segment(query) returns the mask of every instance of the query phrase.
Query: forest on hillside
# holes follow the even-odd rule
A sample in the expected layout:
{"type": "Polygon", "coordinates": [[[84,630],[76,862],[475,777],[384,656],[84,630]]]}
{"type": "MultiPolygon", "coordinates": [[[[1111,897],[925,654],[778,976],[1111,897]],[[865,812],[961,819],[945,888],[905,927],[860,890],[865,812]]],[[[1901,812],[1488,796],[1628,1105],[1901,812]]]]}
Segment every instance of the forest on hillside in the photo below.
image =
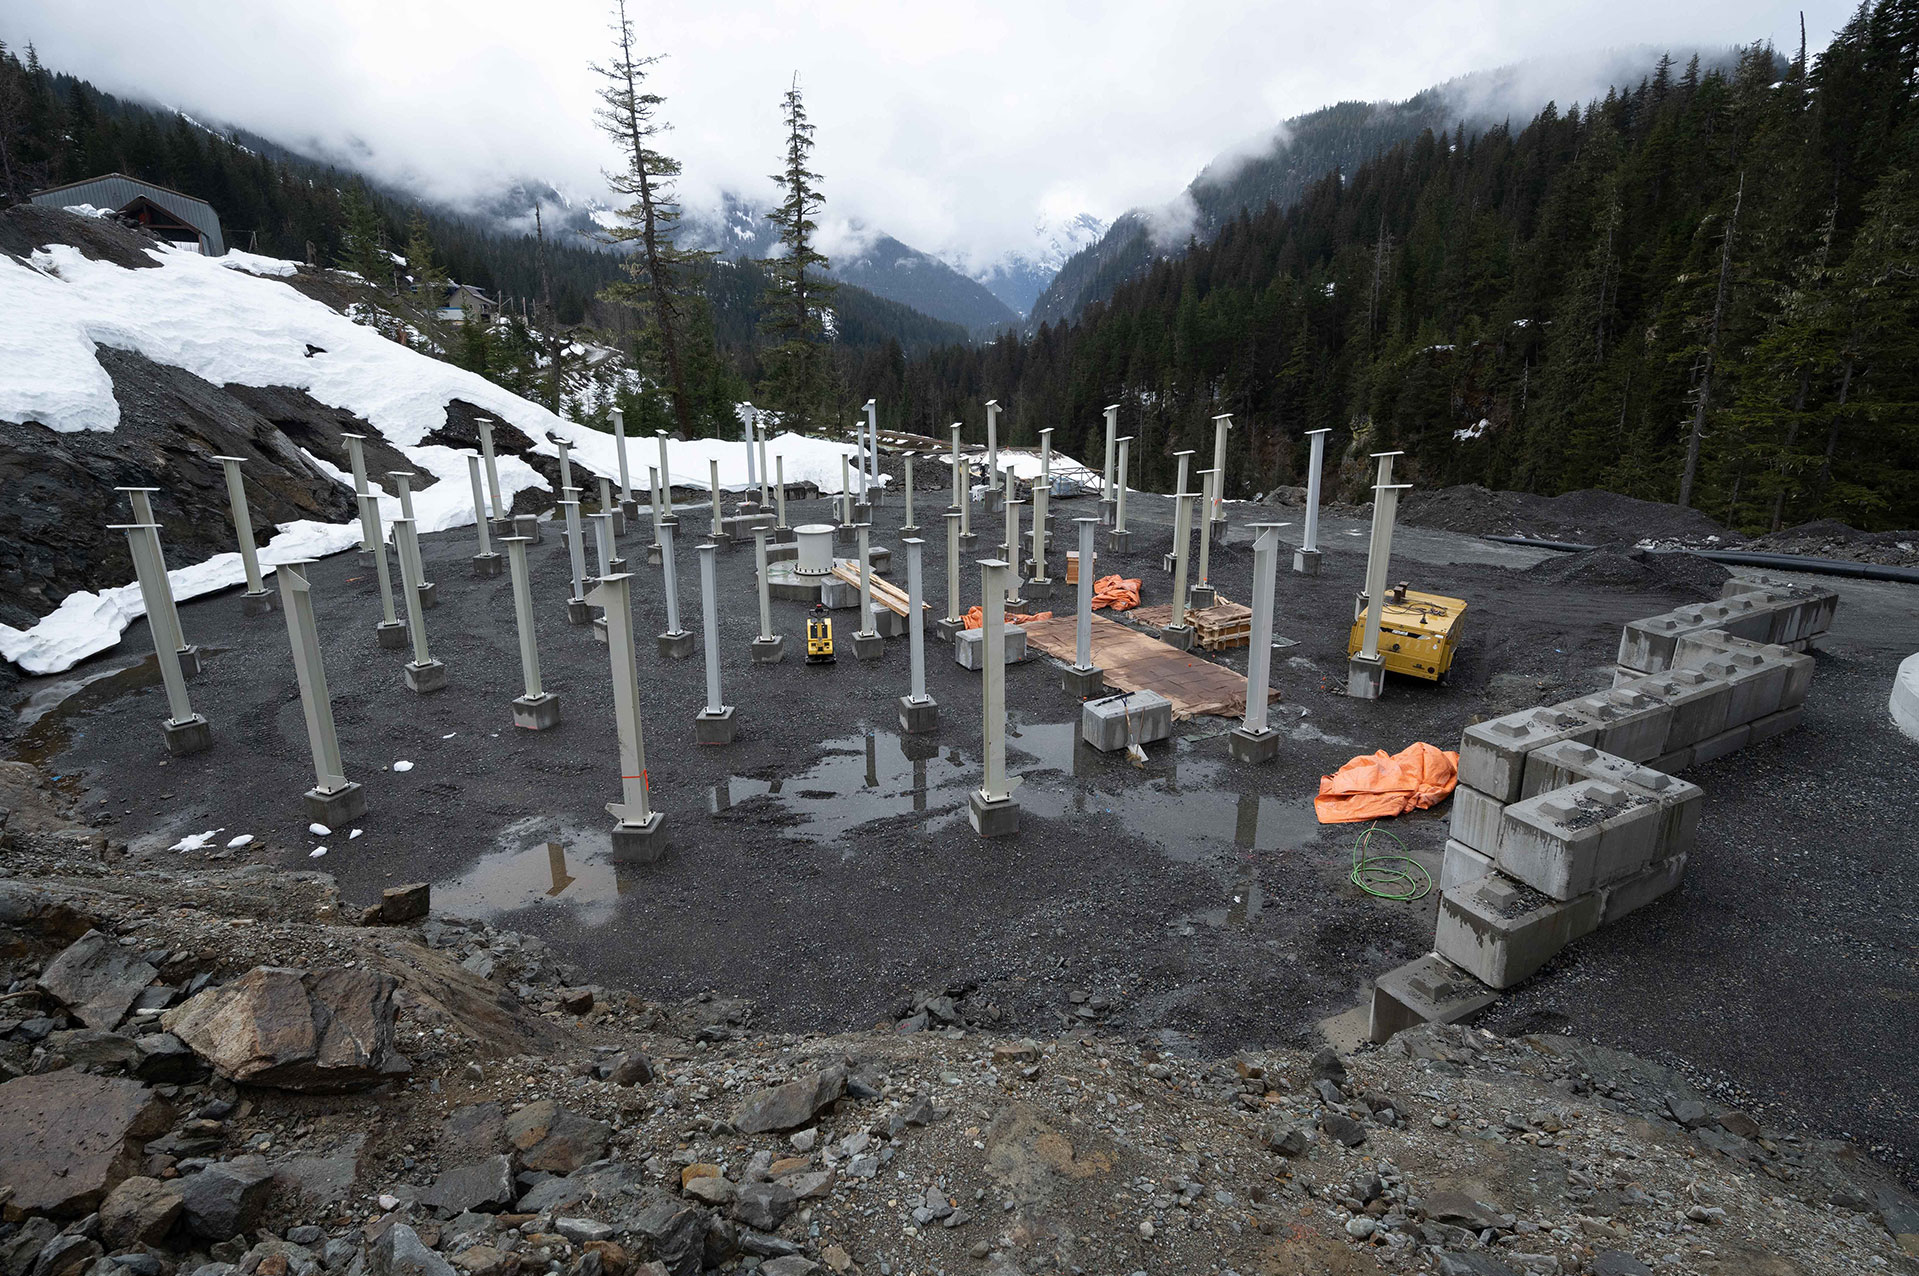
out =
{"type": "Polygon", "coordinates": [[[1210,450],[1214,414],[1234,413],[1230,496],[1301,479],[1304,431],[1330,427],[1349,497],[1364,495],[1367,452],[1404,449],[1399,480],[1426,487],[1468,482],[1547,494],[1592,487],[1691,505],[1746,531],[1831,517],[1872,529],[1919,524],[1919,8],[1912,0],[1867,3],[1815,61],[1752,46],[1724,73],[1660,60],[1637,85],[1477,136],[1430,132],[1312,185],[1296,205],[1240,216],[1210,242],[1163,261],[1078,319],[984,346],[953,345],[892,363],[869,359],[849,389],[880,399],[883,419],[931,433],[999,398],[1003,439],[1055,426],[1055,446],[1097,462],[1103,405],[1119,402],[1143,487],[1170,488],[1176,450],[1210,450]]]}

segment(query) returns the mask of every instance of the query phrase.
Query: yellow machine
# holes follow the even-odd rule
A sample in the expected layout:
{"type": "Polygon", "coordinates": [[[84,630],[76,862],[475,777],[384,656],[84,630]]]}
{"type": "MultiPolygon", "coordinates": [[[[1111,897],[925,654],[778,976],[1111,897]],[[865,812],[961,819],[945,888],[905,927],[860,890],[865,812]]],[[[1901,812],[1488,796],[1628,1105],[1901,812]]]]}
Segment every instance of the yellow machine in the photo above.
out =
{"type": "MultiPolygon", "coordinates": [[[[1438,681],[1449,671],[1456,650],[1460,627],[1468,605],[1465,600],[1410,590],[1404,581],[1389,589],[1382,612],[1379,645],[1385,671],[1438,681]]],[[[1358,654],[1363,646],[1367,600],[1363,591],[1356,596],[1355,617],[1349,639],[1349,656],[1358,654]]]]}
{"type": "Polygon", "coordinates": [[[813,614],[808,616],[806,624],[806,649],[805,662],[809,664],[833,663],[836,658],[834,652],[832,622],[824,606],[816,605],[813,614]]]}

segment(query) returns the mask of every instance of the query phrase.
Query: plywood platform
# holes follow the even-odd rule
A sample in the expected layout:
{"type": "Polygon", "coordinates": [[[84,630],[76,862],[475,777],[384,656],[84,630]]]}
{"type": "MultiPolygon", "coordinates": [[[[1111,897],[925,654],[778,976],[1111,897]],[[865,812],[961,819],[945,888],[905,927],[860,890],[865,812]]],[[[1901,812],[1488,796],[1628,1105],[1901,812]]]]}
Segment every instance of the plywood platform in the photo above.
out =
{"type": "MultiPolygon", "coordinates": [[[[1106,685],[1120,691],[1153,690],[1171,700],[1175,718],[1188,719],[1202,714],[1235,717],[1245,713],[1246,678],[1196,654],[1182,651],[1136,630],[1096,615],[1092,619],[1092,659],[1103,671],[1106,685]]],[[[1025,623],[1028,644],[1070,664],[1076,657],[1075,617],[1068,615],[1048,620],[1025,623]]]]}

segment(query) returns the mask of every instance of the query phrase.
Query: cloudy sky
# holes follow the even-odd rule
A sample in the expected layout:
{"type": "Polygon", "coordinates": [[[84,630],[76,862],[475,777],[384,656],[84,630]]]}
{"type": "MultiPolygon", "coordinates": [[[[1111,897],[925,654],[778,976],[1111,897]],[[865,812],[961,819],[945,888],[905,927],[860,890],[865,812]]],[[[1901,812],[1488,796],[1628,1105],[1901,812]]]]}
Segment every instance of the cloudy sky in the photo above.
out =
{"type": "MultiPolygon", "coordinates": [[[[1308,4],[1253,0],[877,3],[860,0],[686,0],[629,4],[641,47],[666,55],[653,79],[674,129],[665,146],[685,164],[685,198],[696,205],[722,189],[766,193],[780,147],[779,98],[797,71],[818,133],[816,159],[833,213],[881,226],[916,247],[982,259],[1031,244],[1036,218],[1101,215],[1168,200],[1215,154],[1269,130],[1279,119],[1342,99],[1399,98],[1462,73],[1533,58],[1582,58],[1629,45],[1718,47],[1760,39],[1795,48],[1802,6],[1815,52],[1852,9],[1854,0],[1448,0],[1353,0],[1308,4]]],[[[612,153],[591,125],[595,81],[587,66],[608,52],[608,0],[9,0],[0,12],[0,40],[36,44],[44,61],[115,91],[246,126],[290,145],[357,157],[373,174],[452,201],[533,177],[591,196],[612,153]]]]}

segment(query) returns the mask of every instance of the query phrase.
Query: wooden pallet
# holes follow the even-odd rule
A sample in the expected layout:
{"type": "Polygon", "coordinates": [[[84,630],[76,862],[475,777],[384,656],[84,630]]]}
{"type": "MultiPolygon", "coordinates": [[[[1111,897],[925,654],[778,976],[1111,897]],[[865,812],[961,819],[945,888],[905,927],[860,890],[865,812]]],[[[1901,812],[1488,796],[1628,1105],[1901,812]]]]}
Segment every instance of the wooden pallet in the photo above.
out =
{"type": "MultiPolygon", "coordinates": [[[[1069,549],[1066,554],[1067,567],[1066,580],[1067,584],[1078,584],[1080,567],[1078,551],[1069,549]]],[[[1097,553],[1094,557],[1094,570],[1097,571],[1097,553]]]]}
{"type": "MultiPolygon", "coordinates": [[[[1186,620],[1194,628],[1196,645],[1208,650],[1248,646],[1250,642],[1251,620],[1250,608],[1216,595],[1217,600],[1213,608],[1187,609],[1186,620]]],[[[1124,614],[1131,623],[1161,631],[1170,623],[1172,607],[1166,603],[1149,607],[1140,607],[1124,614]]]]}
{"type": "MultiPolygon", "coordinates": [[[[910,599],[906,592],[888,582],[877,573],[872,573],[871,582],[873,600],[902,618],[909,616],[910,599]]],[[[856,565],[848,562],[836,561],[832,569],[832,575],[856,588],[861,585],[861,573],[856,565]]],[[[932,606],[922,601],[922,613],[930,611],[932,606]]]]}

